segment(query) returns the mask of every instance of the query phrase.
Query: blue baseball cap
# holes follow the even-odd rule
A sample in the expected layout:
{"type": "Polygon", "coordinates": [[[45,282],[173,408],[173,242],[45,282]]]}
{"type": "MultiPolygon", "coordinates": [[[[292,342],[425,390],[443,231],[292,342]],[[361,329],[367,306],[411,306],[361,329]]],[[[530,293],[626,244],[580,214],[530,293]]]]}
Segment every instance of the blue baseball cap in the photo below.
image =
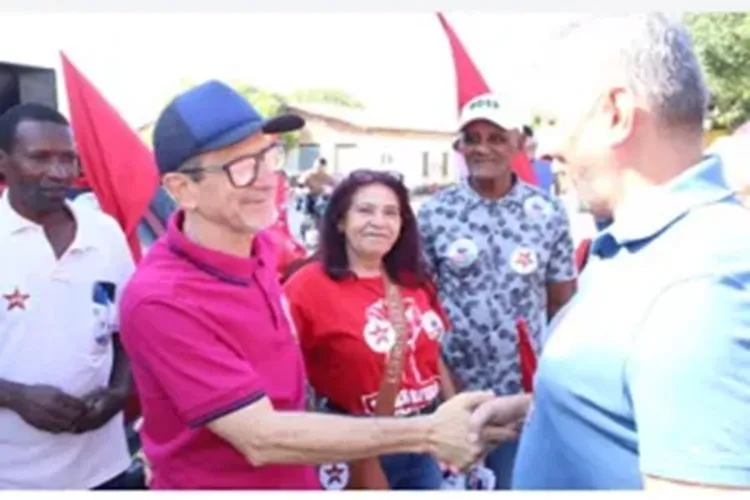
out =
{"type": "Polygon", "coordinates": [[[301,129],[306,123],[300,116],[290,114],[282,115],[266,120],[251,103],[235,90],[223,82],[212,80],[186,91],[174,98],[161,113],[155,125],[153,136],[154,151],[159,170],[163,174],[175,171],[187,160],[197,155],[227,147],[240,142],[257,133],[276,134],[301,129]]]}

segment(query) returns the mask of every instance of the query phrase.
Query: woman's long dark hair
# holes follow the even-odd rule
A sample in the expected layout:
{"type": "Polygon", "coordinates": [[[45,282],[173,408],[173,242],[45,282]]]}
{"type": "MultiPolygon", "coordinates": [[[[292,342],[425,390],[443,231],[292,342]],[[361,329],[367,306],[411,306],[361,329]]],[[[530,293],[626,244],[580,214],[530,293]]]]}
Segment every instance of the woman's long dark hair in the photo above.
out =
{"type": "Polygon", "coordinates": [[[384,257],[384,267],[389,278],[400,285],[410,287],[418,287],[426,284],[427,278],[422,259],[419,232],[415,216],[409,202],[409,193],[399,177],[391,173],[367,170],[357,170],[340,182],[333,192],[321,221],[319,256],[326,273],[334,280],[339,280],[352,275],[346,251],[346,238],[339,228],[340,223],[351,207],[354,194],[366,185],[379,184],[389,188],[397,197],[400,209],[401,229],[398,237],[390,251],[384,257]]]}

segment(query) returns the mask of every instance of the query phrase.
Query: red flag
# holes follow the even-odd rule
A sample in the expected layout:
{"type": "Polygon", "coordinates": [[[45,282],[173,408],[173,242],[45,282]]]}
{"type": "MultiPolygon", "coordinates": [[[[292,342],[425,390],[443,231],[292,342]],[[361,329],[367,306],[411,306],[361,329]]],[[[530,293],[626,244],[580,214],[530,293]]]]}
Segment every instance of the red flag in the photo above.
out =
{"type": "Polygon", "coordinates": [[[521,150],[514,155],[511,163],[511,167],[519,179],[522,181],[535,186],[540,186],[531,160],[523,150],[521,150]]]}
{"type": "Polygon", "coordinates": [[[583,239],[577,248],[575,256],[577,268],[579,273],[583,270],[587,262],[589,256],[590,248],[592,243],[592,239],[583,239]]]}
{"type": "Polygon", "coordinates": [[[520,317],[517,321],[517,329],[518,345],[521,368],[521,382],[524,392],[530,393],[533,392],[533,380],[537,367],[537,358],[530,338],[530,334],[526,320],[520,317]]]}
{"type": "Polygon", "coordinates": [[[158,187],[159,178],[153,155],[149,149],[114,108],[91,83],[70,61],[61,51],[62,66],[68,98],[71,123],[79,151],[86,181],[92,188],[103,210],[118,221],[127,237],[134,260],[139,261],[141,254],[141,248],[136,231],[158,187]]]}
{"type": "MultiPolygon", "coordinates": [[[[438,12],[437,16],[450,44],[454,65],[457,94],[457,106],[459,115],[465,105],[474,98],[492,91],[455,32],[442,13],[438,12]]],[[[512,167],[518,178],[527,183],[534,185],[539,185],[531,162],[524,152],[518,152],[512,161],[512,167]]]]}
{"type": "Polygon", "coordinates": [[[449,41],[454,62],[456,83],[458,112],[460,112],[464,105],[479,95],[490,93],[490,88],[476,66],[455,32],[442,13],[438,12],[437,15],[449,41]]]}

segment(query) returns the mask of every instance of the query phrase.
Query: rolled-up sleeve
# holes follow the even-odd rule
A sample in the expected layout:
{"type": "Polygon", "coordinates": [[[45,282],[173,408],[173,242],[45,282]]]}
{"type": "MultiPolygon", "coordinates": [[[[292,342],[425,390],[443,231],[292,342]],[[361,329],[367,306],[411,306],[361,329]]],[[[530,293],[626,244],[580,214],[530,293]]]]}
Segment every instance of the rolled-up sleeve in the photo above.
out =
{"type": "Polygon", "coordinates": [[[242,357],[225,342],[217,325],[198,309],[178,301],[153,300],[142,302],[122,313],[128,315],[122,326],[122,337],[136,374],[149,374],[162,389],[187,425],[197,427],[251,404],[265,396],[262,380],[247,360],[242,357]]]}
{"type": "Polygon", "coordinates": [[[627,391],[631,398],[635,416],[642,472],[648,475],[674,480],[718,486],[750,487],[750,292],[745,281],[737,277],[705,276],[685,280],[666,289],[652,305],[638,330],[626,371],[627,391]]]}

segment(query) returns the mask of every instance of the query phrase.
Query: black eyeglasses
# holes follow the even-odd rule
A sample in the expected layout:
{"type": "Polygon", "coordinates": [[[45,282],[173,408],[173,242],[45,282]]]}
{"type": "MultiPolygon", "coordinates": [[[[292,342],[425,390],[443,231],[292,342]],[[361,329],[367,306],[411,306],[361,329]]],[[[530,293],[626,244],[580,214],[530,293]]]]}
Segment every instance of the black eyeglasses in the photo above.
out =
{"type": "Polygon", "coordinates": [[[395,171],[383,170],[360,169],[352,171],[349,175],[349,178],[357,181],[364,182],[378,181],[384,179],[393,179],[400,183],[403,183],[404,177],[402,173],[395,171]]]}
{"type": "Polygon", "coordinates": [[[217,166],[212,166],[190,167],[177,170],[182,173],[190,173],[213,172],[224,171],[232,185],[236,188],[242,188],[251,186],[256,182],[260,174],[262,168],[266,171],[275,171],[280,169],[284,166],[285,158],[285,152],[283,144],[276,142],[261,150],[255,153],[244,155],[233,159],[223,165],[217,166]]]}

